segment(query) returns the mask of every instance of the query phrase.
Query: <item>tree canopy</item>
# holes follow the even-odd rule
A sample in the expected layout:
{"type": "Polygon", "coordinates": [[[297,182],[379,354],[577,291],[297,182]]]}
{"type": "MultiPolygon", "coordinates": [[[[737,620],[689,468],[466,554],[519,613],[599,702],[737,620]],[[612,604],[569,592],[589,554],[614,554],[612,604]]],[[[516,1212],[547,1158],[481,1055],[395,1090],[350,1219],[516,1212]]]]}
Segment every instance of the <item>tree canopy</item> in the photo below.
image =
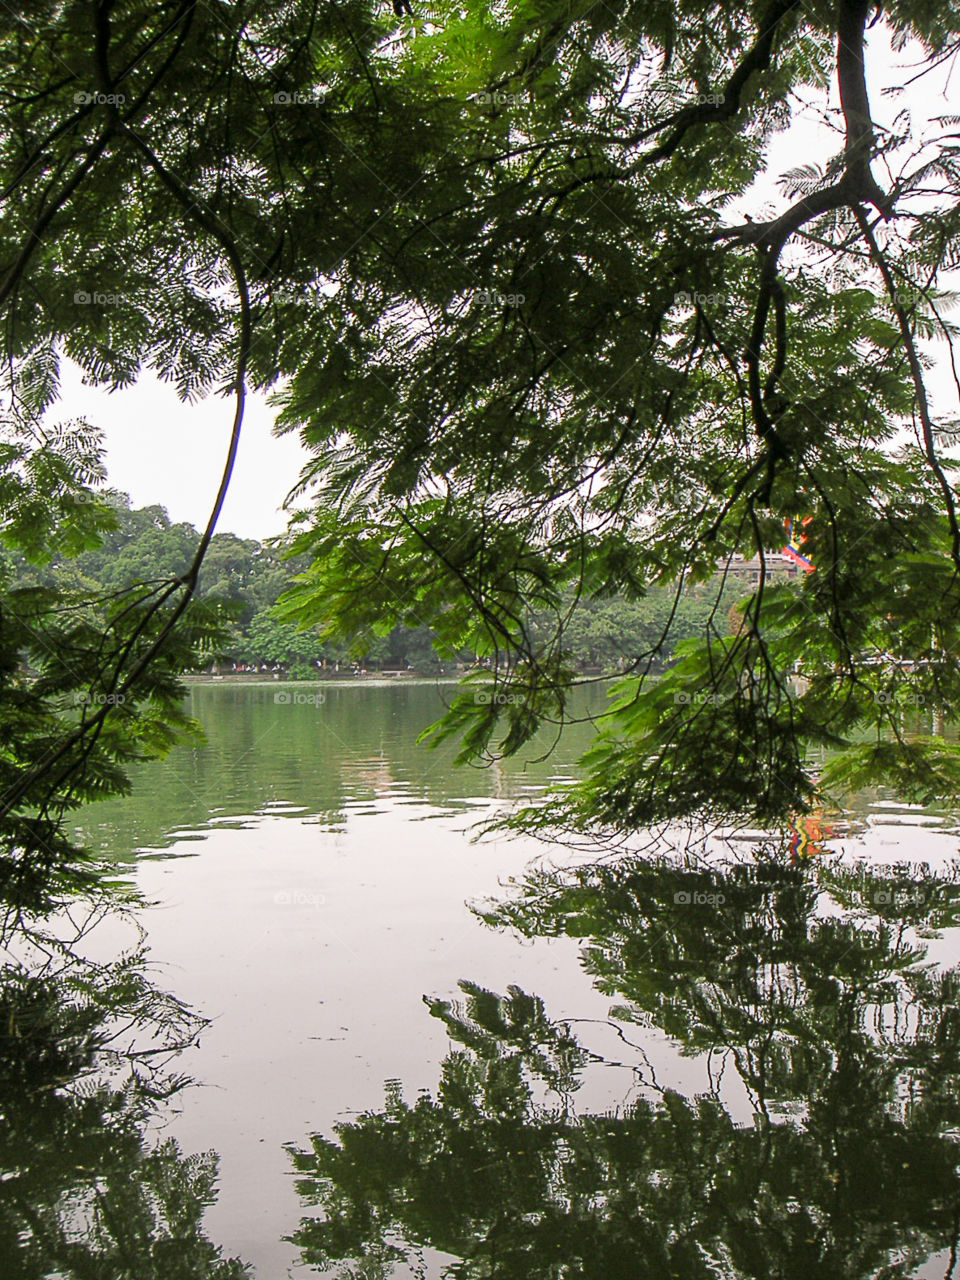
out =
{"type": "Polygon", "coordinates": [[[568,639],[581,602],[669,587],[678,602],[737,555],[760,558],[762,572],[731,633],[725,605],[688,641],[667,680],[650,681],[669,641],[643,634],[582,790],[560,807],[557,820],[632,827],[655,819],[719,814],[768,822],[807,805],[831,781],[894,779],[911,794],[956,794],[959,758],[939,733],[905,734],[904,699],[947,713],[960,702],[960,524],[945,434],[954,429],[927,387],[933,341],[952,359],[949,282],[960,242],[956,119],[878,113],[874,71],[890,48],[905,80],[931,83],[957,51],[960,8],[940,0],[768,0],[598,5],[581,0],[469,5],[300,0],[247,4],[73,0],[5,10],[0,19],[0,292],[5,350],[2,536],[34,557],[91,546],[110,521],[93,497],[104,470],[96,431],[87,423],[52,424],[64,356],[103,386],[120,389],[151,367],[187,397],[229,397],[235,422],[219,491],[189,564],[142,589],[81,609],[78,600],[7,594],[2,603],[0,822],[13,858],[61,859],[57,817],[79,798],[123,785],[123,760],[166,747],[179,713],[177,672],[222,641],[219,616],[194,598],[236,452],[248,388],[273,389],[283,430],[299,430],[312,455],[291,502],[301,529],[292,550],[310,561],[284,600],[285,619],[341,638],[403,624],[432,628],[442,650],[487,653],[500,698],[467,688],[435,732],[462,735],[465,757],[520,749],[543,719],[562,720],[573,672],[568,639]],[[823,103],[826,135],[787,174],[767,174],[772,146],[794,123],[806,96],[823,103]],[[793,519],[814,571],[786,582],[766,572],[793,519]],[[832,752],[832,772],[818,781],[807,759],[811,746],[832,752]],[[28,685],[15,673],[26,648],[44,673],[28,685]],[[764,175],[779,181],[766,207],[755,198],[764,175]]]}

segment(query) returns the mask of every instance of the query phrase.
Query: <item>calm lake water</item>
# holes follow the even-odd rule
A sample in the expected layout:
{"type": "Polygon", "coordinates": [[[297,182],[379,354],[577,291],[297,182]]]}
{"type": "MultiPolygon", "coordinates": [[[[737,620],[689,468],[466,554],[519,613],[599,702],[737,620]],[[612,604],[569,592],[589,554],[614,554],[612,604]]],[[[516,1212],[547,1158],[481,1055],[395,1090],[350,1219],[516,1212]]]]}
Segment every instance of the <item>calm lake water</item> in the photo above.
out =
{"type": "MultiPolygon", "coordinates": [[[[797,839],[815,855],[795,863],[742,840],[711,851],[643,846],[599,863],[577,850],[514,839],[471,840],[478,821],[570,774],[590,731],[574,725],[546,761],[455,769],[452,745],[431,752],[414,739],[441,712],[444,690],[422,683],[193,687],[189,698],[207,740],[139,773],[132,796],[84,810],[81,827],[92,850],[120,866],[153,905],[137,914],[148,938],[154,980],[211,1021],[176,1066],[197,1081],[143,1122],[146,1147],[175,1139],[184,1158],[214,1150],[220,1173],[202,1222],[206,1238],[266,1280],[308,1275],[378,1277],[940,1277],[954,1274],[960,1223],[960,1013],[952,967],[960,962],[960,904],[952,893],[960,841],[953,816],[877,794],[851,798],[849,822],[818,831],[815,819],[797,839]]],[[[140,1278],[215,1276],[211,1258],[130,1265],[119,1252],[109,1267],[75,1274],[140,1278]]],[[[26,1246],[0,1234],[2,1275],[74,1275],[26,1259],[26,1246]]],[[[130,942],[131,922],[106,919],[86,943],[104,961],[130,942]]],[[[601,709],[602,693],[583,694],[582,713],[601,709]]],[[[84,1149],[78,1170],[107,1157],[84,1149]]]]}

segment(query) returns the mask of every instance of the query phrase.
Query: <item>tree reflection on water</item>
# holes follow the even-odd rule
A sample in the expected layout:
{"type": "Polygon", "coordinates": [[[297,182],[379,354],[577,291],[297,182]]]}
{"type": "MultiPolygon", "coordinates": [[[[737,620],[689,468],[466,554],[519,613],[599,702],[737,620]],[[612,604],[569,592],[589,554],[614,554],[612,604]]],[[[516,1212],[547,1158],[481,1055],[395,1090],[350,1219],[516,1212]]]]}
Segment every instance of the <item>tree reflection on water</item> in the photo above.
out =
{"type": "Polygon", "coordinates": [[[96,964],[47,935],[16,933],[4,939],[7,946],[0,969],[0,1276],[15,1280],[240,1280],[247,1272],[238,1260],[226,1260],[200,1229],[203,1212],[215,1197],[216,1159],[212,1153],[185,1156],[173,1139],[151,1139],[147,1133],[162,1117],[164,1104],[188,1082],[172,1069],[178,1053],[195,1039],[201,1023],[187,1008],[152,984],[142,948],[106,965],[96,964]]]}
{"type": "Polygon", "coordinates": [[[436,1273],[454,1277],[803,1277],[905,1277],[938,1252],[937,1275],[953,1274],[960,1223],[960,970],[939,971],[928,961],[927,939],[958,923],[950,879],[901,868],[883,876],[835,863],[789,868],[776,859],[710,868],[690,862],[626,858],[612,864],[530,874],[509,899],[483,912],[489,923],[533,935],[584,938],[583,963],[601,990],[617,1002],[610,1014],[636,1076],[635,1100],[608,1113],[576,1107],[577,1094],[599,1059],[569,1022],[551,1019],[541,1000],[513,987],[502,995],[462,981],[460,1001],[428,1000],[453,1042],[435,1091],[409,1102],[390,1084],[384,1108],[337,1126],[334,1142],[318,1135],[293,1155],[302,1197],[323,1215],[304,1219],[294,1237],[307,1263],[372,1280],[409,1267],[423,1275],[427,1249],[436,1273]],[[688,1055],[703,1055],[705,1089],[690,1097],[658,1083],[643,1048],[659,1027],[688,1055]]]}

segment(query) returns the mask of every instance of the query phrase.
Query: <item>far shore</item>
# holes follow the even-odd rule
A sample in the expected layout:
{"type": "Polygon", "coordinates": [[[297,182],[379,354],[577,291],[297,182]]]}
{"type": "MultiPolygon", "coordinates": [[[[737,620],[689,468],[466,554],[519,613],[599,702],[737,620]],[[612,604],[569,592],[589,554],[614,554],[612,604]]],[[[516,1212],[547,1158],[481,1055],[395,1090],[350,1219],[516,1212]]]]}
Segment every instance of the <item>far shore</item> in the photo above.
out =
{"type": "Polygon", "coordinates": [[[330,676],[320,675],[316,677],[296,679],[281,673],[260,672],[242,673],[231,672],[220,675],[212,675],[208,673],[186,673],[180,678],[189,685],[208,684],[222,684],[260,686],[270,686],[277,682],[286,685],[313,686],[320,684],[329,685],[370,685],[458,683],[461,677],[457,674],[446,674],[433,676],[420,674],[371,672],[364,676],[340,673],[330,676]]]}
{"type": "MultiPolygon", "coordinates": [[[[432,675],[408,673],[385,673],[372,671],[365,675],[342,673],[295,679],[282,673],[260,672],[241,673],[231,672],[220,675],[192,672],[183,674],[181,678],[186,685],[244,685],[252,687],[269,687],[278,683],[288,686],[312,687],[318,685],[349,686],[389,686],[398,684],[425,685],[458,685],[465,676],[479,669],[472,668],[465,671],[432,675]]],[[[573,684],[588,683],[619,677],[620,672],[607,673],[587,671],[582,673],[574,680],[573,684]]]]}

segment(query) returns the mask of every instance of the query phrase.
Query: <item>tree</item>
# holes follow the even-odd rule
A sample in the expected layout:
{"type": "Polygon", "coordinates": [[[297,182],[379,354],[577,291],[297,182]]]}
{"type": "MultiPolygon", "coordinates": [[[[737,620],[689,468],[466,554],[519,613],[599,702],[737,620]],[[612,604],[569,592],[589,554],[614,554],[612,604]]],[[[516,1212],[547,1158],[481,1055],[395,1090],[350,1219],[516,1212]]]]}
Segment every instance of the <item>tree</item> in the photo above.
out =
{"type": "MultiPolygon", "coordinates": [[[[874,127],[867,88],[869,3],[553,8],[541,27],[519,6],[500,25],[483,11],[445,18],[430,45],[447,55],[448,97],[464,100],[456,154],[405,194],[396,237],[383,228],[384,255],[363,246],[349,257],[351,279],[326,307],[337,327],[327,363],[306,360],[285,389],[285,423],[301,427],[324,479],[314,523],[297,544],[315,563],[287,599],[288,617],[335,617],[346,631],[373,617],[430,622],[447,643],[491,654],[505,696],[479,700],[468,691],[437,726],[436,738],[463,733],[463,756],[519,749],[543,718],[562,719],[571,680],[569,590],[580,600],[668,585],[678,602],[738,553],[761,560],[760,580],[729,637],[724,602],[664,682],[648,679],[664,655],[662,637],[639,640],[584,786],[554,811],[557,823],[632,828],[665,817],[733,816],[768,822],[809,804],[818,788],[887,779],[914,797],[957,794],[957,756],[936,734],[905,739],[904,702],[956,709],[960,539],[951,471],[926,383],[924,339],[954,340],[942,278],[956,260],[956,141],[949,118],[919,128],[902,112],[888,129],[874,127]],[[834,74],[840,88],[837,146],[784,176],[776,210],[752,221],[733,211],[764,167],[771,137],[787,126],[801,91],[822,89],[834,74]],[[801,581],[775,581],[766,560],[796,516],[814,569],[801,581]],[[530,635],[526,610],[554,612],[551,638],[530,635]],[[818,782],[805,762],[813,745],[836,754],[818,782]],[[907,682],[883,658],[892,652],[917,662],[907,682]]],[[[953,53],[960,15],[955,4],[885,6],[882,29],[899,50],[914,41],[926,75],[953,53]]]]}
{"type": "Polygon", "coordinates": [[[302,667],[326,656],[316,634],[298,630],[293,624],[278,622],[269,611],[262,611],[254,615],[241,649],[241,657],[250,662],[293,663],[302,667]]]}
{"type": "MultiPolygon", "coordinates": [[[[302,528],[293,550],[311,561],[286,601],[286,619],[343,636],[386,635],[399,623],[434,630],[442,657],[465,649],[488,656],[507,697],[456,700],[436,735],[463,732],[463,755],[519,749],[543,718],[561,719],[575,669],[563,637],[570,607],[618,592],[640,600],[657,583],[683,597],[737,554],[761,557],[782,542],[784,519],[799,517],[815,573],[781,584],[764,567],[734,636],[710,621],[665,682],[649,683],[667,642],[642,640],[586,789],[561,817],[622,825],[710,811],[768,820],[808,803],[817,786],[804,760],[810,743],[838,750],[837,778],[895,778],[923,795],[957,789],[957,755],[934,735],[907,742],[882,653],[916,659],[911,695],[956,706],[960,527],[925,377],[925,339],[953,340],[942,282],[958,251],[957,142],[950,119],[875,127],[868,90],[868,25],[919,53],[927,75],[952,55],[960,27],[957,5],[895,0],[876,24],[867,0],[630,4],[380,5],[368,0],[270,0],[260,5],[71,1],[1,18],[0,277],[8,440],[3,536],[41,555],[58,537],[77,550],[110,515],[65,510],[93,497],[102,475],[90,426],[63,427],[36,447],[67,354],[97,383],[120,388],[151,366],[187,396],[232,396],[233,427],[220,486],[189,560],[67,642],[89,691],[111,697],[70,725],[43,699],[22,719],[23,684],[8,684],[4,714],[19,728],[0,780],[0,830],[15,849],[84,789],[122,786],[121,760],[95,757],[125,707],[157,703],[156,668],[172,709],[174,669],[218,618],[193,606],[237,450],[248,386],[278,388],[284,429],[299,429],[313,454],[300,485],[302,528]],[[835,75],[840,88],[837,147],[787,174],[776,210],[747,219],[745,197],[803,92],[820,92],[835,75]],[[726,762],[696,784],[708,748],[726,762]],[[547,612],[554,626],[535,640],[529,618],[547,612]]],[[[26,641],[15,628],[3,638],[11,671],[26,641]]]]}

